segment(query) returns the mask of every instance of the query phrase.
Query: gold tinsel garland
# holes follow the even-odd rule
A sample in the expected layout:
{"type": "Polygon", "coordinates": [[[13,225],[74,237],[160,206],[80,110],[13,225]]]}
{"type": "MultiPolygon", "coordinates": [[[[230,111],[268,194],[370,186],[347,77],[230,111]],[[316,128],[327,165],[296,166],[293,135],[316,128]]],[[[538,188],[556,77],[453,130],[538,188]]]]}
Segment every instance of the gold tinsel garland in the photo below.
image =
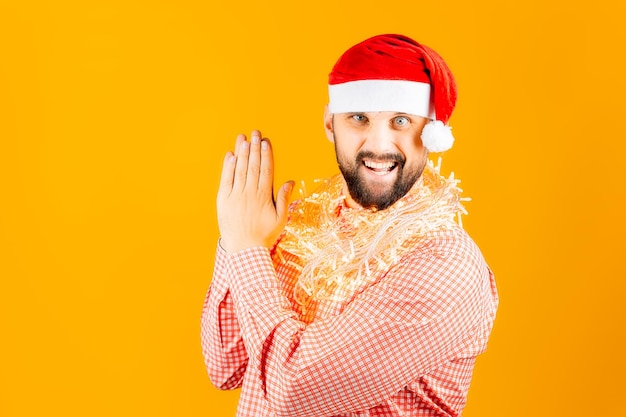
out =
{"type": "Polygon", "coordinates": [[[430,230],[454,228],[462,213],[467,214],[461,202],[469,199],[460,197],[461,190],[453,174],[446,178],[440,175],[440,160],[436,167],[429,161],[421,177],[407,195],[385,210],[379,211],[372,209],[351,209],[343,206],[342,179],[340,174],[325,180],[317,191],[297,202],[290,214],[290,219],[278,250],[288,252],[300,259],[296,266],[301,272],[295,287],[295,298],[302,308],[302,315],[307,316],[308,305],[312,302],[323,300],[344,301],[361,287],[374,281],[379,272],[386,270],[411,250],[430,230]]]}

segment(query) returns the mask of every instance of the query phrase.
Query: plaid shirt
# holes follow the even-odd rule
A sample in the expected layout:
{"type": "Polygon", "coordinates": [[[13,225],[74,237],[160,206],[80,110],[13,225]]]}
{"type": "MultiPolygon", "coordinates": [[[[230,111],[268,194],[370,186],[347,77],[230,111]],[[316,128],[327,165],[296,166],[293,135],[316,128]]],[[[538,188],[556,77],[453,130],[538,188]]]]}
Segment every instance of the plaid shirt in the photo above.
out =
{"type": "Polygon", "coordinates": [[[476,356],[485,350],[495,316],[498,300],[494,279],[477,246],[461,228],[431,232],[426,240],[382,275],[379,280],[343,303],[328,303],[317,310],[318,317],[308,325],[298,319],[296,305],[291,296],[298,272],[286,259],[272,259],[272,254],[267,248],[255,247],[228,255],[218,246],[213,279],[205,301],[202,317],[202,347],[210,379],[220,389],[242,388],[237,415],[241,417],[354,416],[458,416],[464,407],[476,356]]]}

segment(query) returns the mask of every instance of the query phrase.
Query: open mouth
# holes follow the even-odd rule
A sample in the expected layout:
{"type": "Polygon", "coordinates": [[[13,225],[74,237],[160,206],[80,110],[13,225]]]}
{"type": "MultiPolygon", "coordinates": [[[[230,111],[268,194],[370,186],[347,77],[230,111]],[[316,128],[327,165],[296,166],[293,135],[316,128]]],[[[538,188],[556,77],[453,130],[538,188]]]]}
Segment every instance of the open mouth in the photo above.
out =
{"type": "Polygon", "coordinates": [[[385,175],[391,172],[397,167],[398,163],[393,161],[389,161],[377,162],[369,160],[364,160],[363,163],[366,168],[378,175],[385,175]]]}

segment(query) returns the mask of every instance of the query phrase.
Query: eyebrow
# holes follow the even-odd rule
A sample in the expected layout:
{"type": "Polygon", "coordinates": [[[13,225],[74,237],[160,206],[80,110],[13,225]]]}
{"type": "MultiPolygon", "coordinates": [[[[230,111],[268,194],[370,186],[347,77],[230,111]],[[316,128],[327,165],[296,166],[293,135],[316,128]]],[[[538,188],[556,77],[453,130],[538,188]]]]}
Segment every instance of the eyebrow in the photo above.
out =
{"type": "MultiPolygon", "coordinates": [[[[356,111],[352,112],[345,112],[344,114],[350,115],[361,114],[368,115],[366,114],[380,113],[387,112],[385,111],[356,111]]],[[[416,116],[411,114],[403,112],[393,112],[392,116],[399,116],[397,115],[408,116],[416,116]]]]}

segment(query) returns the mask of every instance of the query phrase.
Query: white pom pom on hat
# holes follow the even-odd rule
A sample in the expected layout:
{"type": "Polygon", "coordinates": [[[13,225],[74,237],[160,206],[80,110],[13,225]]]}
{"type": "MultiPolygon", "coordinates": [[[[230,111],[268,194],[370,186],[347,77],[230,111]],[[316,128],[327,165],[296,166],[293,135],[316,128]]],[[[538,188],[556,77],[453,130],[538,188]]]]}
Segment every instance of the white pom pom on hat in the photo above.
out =
{"type": "Polygon", "coordinates": [[[439,120],[434,120],[424,126],[421,136],[423,144],[430,152],[442,152],[451,148],[454,142],[454,138],[451,131],[451,127],[443,124],[443,122],[439,120]]]}
{"type": "Polygon", "coordinates": [[[329,101],[328,110],[332,113],[390,111],[396,111],[428,118],[432,120],[424,128],[422,134],[423,145],[431,152],[442,152],[451,148],[454,141],[451,129],[447,124],[455,106],[457,97],[456,83],[450,70],[440,55],[430,48],[402,35],[387,34],[372,37],[348,49],[339,59],[329,75],[329,101]]]}

